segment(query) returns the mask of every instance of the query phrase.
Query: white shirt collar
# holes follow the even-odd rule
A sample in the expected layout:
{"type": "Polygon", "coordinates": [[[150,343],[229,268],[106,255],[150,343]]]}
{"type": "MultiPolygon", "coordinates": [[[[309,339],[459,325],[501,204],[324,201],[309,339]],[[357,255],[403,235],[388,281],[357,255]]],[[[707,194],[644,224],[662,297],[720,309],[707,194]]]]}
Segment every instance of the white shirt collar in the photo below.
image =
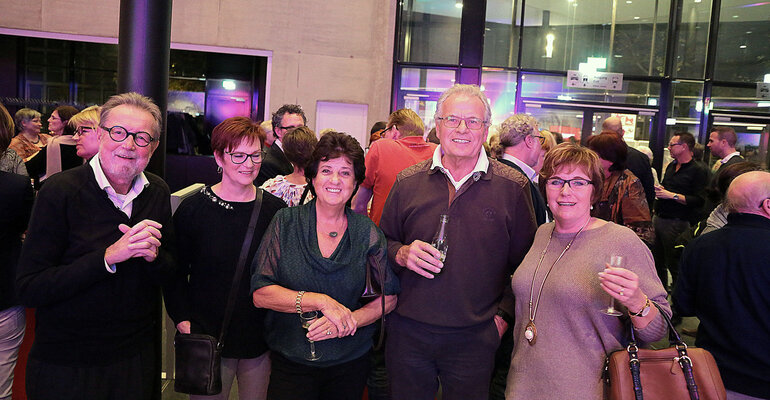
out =
{"type": "Polygon", "coordinates": [[[524,173],[528,177],[530,181],[534,182],[536,181],[537,173],[534,169],[519,159],[512,155],[504,153],[502,157],[504,159],[512,162],[518,166],[524,173]]]}
{"type": "Polygon", "coordinates": [[[488,171],[489,163],[486,153],[483,147],[481,147],[479,156],[473,170],[465,176],[460,179],[457,182],[447,168],[445,168],[442,163],[442,158],[443,152],[441,146],[439,144],[433,153],[431,169],[439,168],[439,170],[447,176],[452,184],[455,188],[455,190],[459,190],[462,185],[473,175],[479,176],[488,171]]]}
{"type": "Polygon", "coordinates": [[[133,181],[132,186],[126,195],[121,195],[116,192],[105,175],[100,162],[98,152],[89,162],[94,174],[96,180],[99,187],[107,193],[108,197],[115,206],[129,217],[131,217],[133,200],[137,198],[144,188],[150,184],[143,171],[133,181]]]}
{"type": "Polygon", "coordinates": [[[273,144],[278,146],[279,150],[280,148],[282,152],[283,150],[282,143],[280,139],[276,138],[276,139],[273,143],[273,144]]]}
{"type": "Polygon", "coordinates": [[[736,156],[740,156],[740,152],[739,151],[735,151],[735,152],[729,154],[723,158],[721,159],[721,163],[723,164],[728,162],[732,157],[736,156]]]}

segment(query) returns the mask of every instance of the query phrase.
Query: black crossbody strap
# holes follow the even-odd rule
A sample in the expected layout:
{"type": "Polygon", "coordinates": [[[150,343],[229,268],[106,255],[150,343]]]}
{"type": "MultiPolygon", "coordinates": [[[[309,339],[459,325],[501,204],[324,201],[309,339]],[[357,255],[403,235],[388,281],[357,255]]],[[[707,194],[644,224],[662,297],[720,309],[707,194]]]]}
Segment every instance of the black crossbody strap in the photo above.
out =
{"type": "Polygon", "coordinates": [[[259,216],[262,203],[262,198],[263,190],[257,187],[255,202],[249,224],[241,250],[229,295],[228,302],[225,311],[224,318],[220,334],[218,338],[218,346],[221,350],[223,346],[223,340],[233,313],[235,300],[241,280],[245,264],[248,256],[257,221],[259,216]]]}

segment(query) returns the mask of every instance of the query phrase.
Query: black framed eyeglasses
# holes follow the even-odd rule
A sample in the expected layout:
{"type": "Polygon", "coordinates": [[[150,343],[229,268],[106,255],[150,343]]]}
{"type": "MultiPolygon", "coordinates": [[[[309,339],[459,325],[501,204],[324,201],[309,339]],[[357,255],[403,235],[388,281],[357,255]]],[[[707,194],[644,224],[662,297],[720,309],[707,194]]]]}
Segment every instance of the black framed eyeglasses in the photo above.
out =
{"type": "Polygon", "coordinates": [[[566,183],[570,188],[576,190],[585,189],[589,187],[594,183],[590,180],[582,178],[565,179],[557,178],[548,178],[546,182],[547,187],[562,189],[566,183]]]}
{"type": "Polygon", "coordinates": [[[122,126],[115,126],[108,128],[102,125],[101,128],[108,132],[111,139],[116,142],[123,142],[130,136],[132,136],[135,144],[139,147],[145,147],[157,140],[149,133],[142,131],[134,132],[130,132],[122,126]]]}
{"type": "Polygon", "coordinates": [[[680,142],[678,143],[669,143],[668,148],[672,148],[679,145],[684,145],[684,143],[680,142]]]}
{"type": "Polygon", "coordinates": [[[226,154],[230,155],[231,161],[235,164],[243,164],[249,157],[253,164],[257,164],[261,163],[264,157],[264,151],[260,151],[255,153],[249,154],[241,152],[226,152],[226,154]]]}
{"type": "Polygon", "coordinates": [[[82,135],[86,135],[93,131],[96,128],[89,126],[79,126],[74,129],[75,134],[82,135]]]}
{"type": "Polygon", "coordinates": [[[481,129],[486,125],[488,121],[482,120],[478,118],[472,117],[466,118],[462,118],[455,116],[450,115],[446,117],[437,117],[436,119],[442,122],[443,125],[447,128],[455,128],[459,127],[460,123],[464,121],[467,128],[473,130],[477,130],[481,129]]]}
{"type": "Polygon", "coordinates": [[[538,139],[539,142],[542,147],[545,143],[545,137],[540,135],[530,135],[538,139]]]}

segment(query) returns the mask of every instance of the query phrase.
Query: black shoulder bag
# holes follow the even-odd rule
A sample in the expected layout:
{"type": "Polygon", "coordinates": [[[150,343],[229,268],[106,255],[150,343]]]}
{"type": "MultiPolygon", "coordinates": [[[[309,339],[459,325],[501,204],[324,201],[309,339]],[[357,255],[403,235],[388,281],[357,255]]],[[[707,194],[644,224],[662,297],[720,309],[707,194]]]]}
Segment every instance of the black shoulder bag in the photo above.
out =
{"type": "Polygon", "coordinates": [[[220,393],[222,389],[221,374],[221,352],[223,348],[223,340],[232,316],[235,300],[242,276],[262,203],[262,189],[257,188],[255,203],[241,251],[230,291],[219,338],[203,334],[181,334],[177,332],[174,339],[176,368],[174,386],[176,392],[198,395],[214,395],[220,393]]]}

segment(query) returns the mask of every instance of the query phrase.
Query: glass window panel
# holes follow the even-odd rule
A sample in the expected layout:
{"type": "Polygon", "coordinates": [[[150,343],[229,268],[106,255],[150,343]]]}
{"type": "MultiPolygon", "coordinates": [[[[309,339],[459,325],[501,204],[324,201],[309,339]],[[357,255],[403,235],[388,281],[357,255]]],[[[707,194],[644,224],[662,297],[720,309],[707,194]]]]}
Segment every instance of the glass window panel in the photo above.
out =
{"type": "Polygon", "coordinates": [[[718,86],[712,87],[712,97],[711,99],[713,110],[730,111],[744,111],[770,113],[770,101],[760,99],[756,97],[756,88],[741,88],[718,86]]]}
{"type": "Polygon", "coordinates": [[[707,50],[708,34],[711,11],[711,1],[684,1],[682,5],[682,16],[676,46],[676,57],[673,74],[676,78],[691,78],[702,79],[704,75],[707,50]]]}
{"type": "Polygon", "coordinates": [[[408,108],[416,112],[423,120],[427,130],[431,129],[435,125],[433,117],[435,116],[436,103],[442,92],[452,86],[455,82],[455,69],[403,68],[402,68],[400,85],[397,95],[397,109],[408,108]]]}
{"type": "Polygon", "coordinates": [[[534,74],[523,74],[522,79],[522,86],[521,91],[523,97],[547,98],[565,100],[578,100],[604,102],[610,103],[652,105],[656,104],[660,90],[660,84],[656,82],[645,82],[624,80],[622,90],[612,91],[566,87],[566,76],[561,76],[534,74]]]}
{"type": "Polygon", "coordinates": [[[550,1],[526,2],[524,10],[524,24],[522,58],[522,67],[549,70],[575,70],[590,57],[606,58],[607,65],[604,71],[636,75],[662,76],[670,0],[638,1],[575,0],[548,0],[550,1]]]}
{"type": "Polygon", "coordinates": [[[544,129],[554,133],[559,133],[565,141],[576,143],[580,143],[583,120],[583,112],[579,110],[569,110],[551,109],[543,107],[539,107],[529,104],[525,106],[525,112],[536,118],[540,129],[544,129]]]}
{"type": "Polygon", "coordinates": [[[414,68],[403,68],[401,74],[401,81],[400,90],[421,90],[441,92],[452,86],[455,82],[455,70],[449,69],[436,69],[414,68]]]}
{"type": "Polygon", "coordinates": [[[492,111],[492,124],[498,124],[502,122],[510,116],[514,114],[517,77],[516,72],[504,71],[494,71],[482,70],[481,85],[482,89],[489,100],[492,111]]]}
{"type": "Polygon", "coordinates": [[[762,82],[765,74],[770,74],[770,41],[767,40],[770,35],[770,25],[766,22],[770,20],[770,3],[753,0],[722,0],[721,5],[717,52],[714,75],[716,80],[725,81],[748,82],[762,82]]]}
{"type": "Polygon", "coordinates": [[[513,67],[517,66],[519,31],[519,24],[521,12],[520,0],[487,0],[484,43],[483,65],[488,66],[513,67]]]}
{"type": "Polygon", "coordinates": [[[412,0],[402,0],[401,29],[399,33],[399,61],[406,62],[416,62],[446,64],[457,64],[459,59],[459,48],[462,8],[462,0],[434,0],[430,1],[412,0]]]}

